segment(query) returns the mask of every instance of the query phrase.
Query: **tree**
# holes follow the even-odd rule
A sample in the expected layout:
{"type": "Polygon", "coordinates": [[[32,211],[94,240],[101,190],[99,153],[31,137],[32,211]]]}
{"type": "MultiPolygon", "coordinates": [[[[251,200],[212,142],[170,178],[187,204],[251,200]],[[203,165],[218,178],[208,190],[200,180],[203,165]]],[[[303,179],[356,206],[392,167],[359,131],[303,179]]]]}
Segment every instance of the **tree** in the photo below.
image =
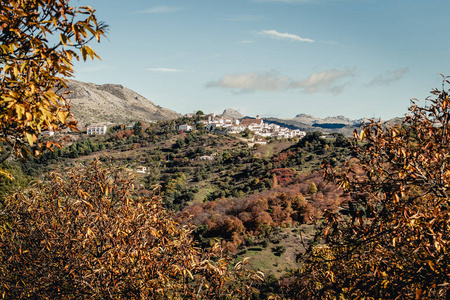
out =
{"type": "Polygon", "coordinates": [[[69,6],[69,0],[0,0],[0,140],[13,146],[13,151],[16,156],[24,158],[28,154],[39,155],[44,148],[52,147],[52,142],[42,142],[38,140],[39,133],[45,130],[59,131],[63,128],[76,129],[76,123],[72,117],[69,104],[65,98],[66,94],[58,91],[66,86],[66,78],[73,76],[73,58],[79,60],[81,52],[82,60],[98,58],[97,54],[87,44],[93,39],[100,40],[107,28],[105,24],[97,21],[93,9],[87,6],[76,8],[69,6]]]}
{"type": "Polygon", "coordinates": [[[142,122],[138,121],[134,123],[133,130],[135,135],[139,136],[143,134],[143,127],[142,122]]]}
{"type": "Polygon", "coordinates": [[[195,125],[197,131],[201,134],[203,134],[207,132],[206,129],[206,128],[205,124],[201,122],[197,122],[195,125]]]}
{"type": "Polygon", "coordinates": [[[343,187],[350,200],[342,205],[346,213],[327,212],[325,221],[316,238],[316,244],[309,249],[309,254],[305,257],[303,271],[298,275],[297,296],[325,299],[380,299],[450,299],[450,199],[448,193],[450,185],[450,104],[449,93],[444,86],[449,83],[445,78],[442,89],[432,91],[424,106],[419,106],[414,99],[403,124],[390,127],[372,121],[363,127],[360,134],[354,136],[365,144],[353,147],[359,160],[359,164],[348,164],[341,169],[326,167],[326,177],[343,187]]]}
{"type": "Polygon", "coordinates": [[[318,189],[315,183],[314,182],[310,182],[307,189],[307,193],[311,195],[313,195],[317,193],[318,189]]]}
{"type": "Polygon", "coordinates": [[[38,183],[32,188],[9,197],[0,217],[0,296],[9,299],[207,299],[249,298],[253,292],[252,286],[261,276],[254,272],[247,272],[240,264],[233,270],[229,268],[228,263],[221,255],[221,248],[214,247],[204,252],[194,246],[191,231],[177,224],[163,208],[159,197],[139,198],[133,190],[133,176],[111,166],[103,166],[98,162],[93,162],[89,167],[80,166],[65,171],[63,175],[53,171],[43,182],[38,183]]]}
{"type": "Polygon", "coordinates": [[[245,138],[249,138],[249,139],[253,137],[254,134],[253,133],[249,128],[247,128],[243,131],[242,136],[245,138]]]}

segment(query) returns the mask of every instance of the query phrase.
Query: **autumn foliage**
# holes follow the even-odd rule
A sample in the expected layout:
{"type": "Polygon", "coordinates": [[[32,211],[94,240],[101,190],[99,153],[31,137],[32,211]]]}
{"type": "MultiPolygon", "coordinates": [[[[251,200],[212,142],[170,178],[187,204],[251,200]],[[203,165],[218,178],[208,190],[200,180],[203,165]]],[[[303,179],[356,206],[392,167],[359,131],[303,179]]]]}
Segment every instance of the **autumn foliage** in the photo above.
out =
{"type": "Polygon", "coordinates": [[[449,95],[444,85],[442,90],[434,90],[422,107],[414,100],[409,112],[400,126],[384,127],[375,121],[365,125],[357,136],[364,144],[357,148],[359,171],[354,169],[355,165],[349,165],[339,170],[327,168],[327,177],[341,185],[352,199],[346,205],[345,214],[329,211],[326,215],[326,221],[316,239],[317,244],[312,247],[305,259],[303,270],[298,276],[298,285],[292,291],[296,297],[323,299],[448,299],[450,295],[450,214],[448,189],[450,185],[450,105],[449,95]]]}
{"type": "Polygon", "coordinates": [[[73,129],[77,126],[70,113],[70,106],[65,98],[65,94],[58,93],[59,88],[66,87],[65,78],[73,76],[73,59],[92,59],[98,56],[88,44],[92,39],[99,41],[108,27],[104,23],[97,21],[94,10],[88,6],[76,8],[71,6],[68,0],[51,0],[47,1],[37,0],[0,0],[0,140],[11,145],[16,155],[23,158],[28,154],[39,155],[43,148],[52,147],[52,142],[41,142],[38,138],[40,133],[45,130],[57,131],[68,127],[73,129]]]}
{"type": "Polygon", "coordinates": [[[135,196],[132,177],[117,168],[106,168],[97,161],[88,166],[69,170],[62,175],[53,171],[47,179],[22,193],[18,193],[6,199],[0,218],[0,295],[9,299],[39,298],[60,299],[78,298],[87,299],[152,299],[223,298],[231,294],[244,299],[253,293],[252,283],[262,279],[261,274],[247,272],[241,263],[233,271],[217,245],[204,251],[195,248],[190,232],[176,223],[163,208],[159,197],[141,198],[135,196]]]}
{"type": "Polygon", "coordinates": [[[324,181],[318,172],[306,175],[300,175],[292,169],[275,169],[268,172],[273,176],[273,180],[277,182],[271,190],[257,193],[245,198],[223,198],[213,201],[188,206],[177,216],[181,223],[196,225],[206,229],[202,237],[217,237],[224,238],[224,245],[227,250],[234,251],[244,242],[244,238],[249,235],[258,236],[269,234],[274,227],[288,227],[298,224],[308,223],[321,217],[324,210],[334,210],[343,200],[340,190],[334,185],[324,181]],[[309,189],[312,184],[317,189],[315,194],[310,194],[309,189]]]}

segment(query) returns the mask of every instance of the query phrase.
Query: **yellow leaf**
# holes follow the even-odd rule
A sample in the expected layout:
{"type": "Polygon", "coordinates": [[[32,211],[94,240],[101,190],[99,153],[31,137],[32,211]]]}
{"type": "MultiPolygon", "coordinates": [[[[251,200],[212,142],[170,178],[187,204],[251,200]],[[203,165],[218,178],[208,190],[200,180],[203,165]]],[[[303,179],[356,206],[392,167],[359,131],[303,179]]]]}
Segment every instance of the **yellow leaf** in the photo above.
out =
{"type": "Polygon", "coordinates": [[[28,64],[28,61],[26,61],[21,65],[20,70],[20,72],[23,72],[25,68],[28,64]]]}
{"type": "Polygon", "coordinates": [[[16,110],[17,116],[19,120],[22,119],[23,114],[25,113],[25,109],[22,105],[18,104],[17,104],[15,108],[16,108],[16,110]]]}
{"type": "Polygon", "coordinates": [[[93,205],[87,201],[83,200],[81,201],[92,209],[94,209],[93,205]]]}
{"type": "Polygon", "coordinates": [[[192,280],[194,279],[192,273],[187,269],[185,269],[186,272],[192,280]]]}
{"type": "Polygon", "coordinates": [[[427,260],[427,262],[430,268],[434,271],[435,271],[435,265],[431,260],[427,260]]]}
{"type": "Polygon", "coordinates": [[[28,143],[32,146],[34,144],[33,141],[33,135],[27,132],[26,133],[26,137],[28,141],[28,143]]]}
{"type": "Polygon", "coordinates": [[[91,235],[95,237],[95,235],[93,231],[89,228],[87,228],[87,236],[90,236],[91,235]]]}
{"type": "Polygon", "coordinates": [[[66,113],[62,111],[58,111],[58,117],[61,122],[61,123],[65,124],[66,122],[66,113]]]}
{"type": "Polygon", "coordinates": [[[86,61],[87,56],[87,52],[86,47],[85,47],[81,48],[81,50],[82,56],[84,61],[86,61]]]}
{"type": "Polygon", "coordinates": [[[1,169],[0,170],[0,176],[2,176],[10,180],[11,181],[15,180],[14,179],[13,175],[9,172],[5,170],[1,169]]]}
{"type": "Polygon", "coordinates": [[[67,46],[67,36],[64,34],[60,33],[60,39],[63,45],[66,46],[67,46]]]}
{"type": "Polygon", "coordinates": [[[361,141],[362,140],[363,140],[365,136],[365,130],[362,130],[359,137],[361,141]]]}

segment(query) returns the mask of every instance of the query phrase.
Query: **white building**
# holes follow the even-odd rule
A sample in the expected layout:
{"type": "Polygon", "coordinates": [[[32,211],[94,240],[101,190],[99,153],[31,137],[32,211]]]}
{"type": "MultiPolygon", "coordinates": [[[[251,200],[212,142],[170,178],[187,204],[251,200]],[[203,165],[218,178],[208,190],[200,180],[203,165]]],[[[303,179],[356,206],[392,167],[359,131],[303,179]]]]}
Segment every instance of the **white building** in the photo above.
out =
{"type": "Polygon", "coordinates": [[[307,132],[303,131],[296,129],[297,130],[292,130],[292,136],[295,137],[303,138],[306,134],[306,133],[307,132]]]}
{"type": "Polygon", "coordinates": [[[87,134],[91,135],[95,134],[99,134],[103,135],[106,134],[107,128],[107,126],[105,125],[101,126],[88,126],[87,129],[87,134]]]}
{"type": "Polygon", "coordinates": [[[193,126],[186,124],[181,125],[179,126],[179,130],[183,131],[184,132],[191,132],[193,130],[193,126]]]}
{"type": "Polygon", "coordinates": [[[136,173],[143,173],[143,174],[147,173],[147,167],[143,166],[138,166],[136,169],[136,173]]]}

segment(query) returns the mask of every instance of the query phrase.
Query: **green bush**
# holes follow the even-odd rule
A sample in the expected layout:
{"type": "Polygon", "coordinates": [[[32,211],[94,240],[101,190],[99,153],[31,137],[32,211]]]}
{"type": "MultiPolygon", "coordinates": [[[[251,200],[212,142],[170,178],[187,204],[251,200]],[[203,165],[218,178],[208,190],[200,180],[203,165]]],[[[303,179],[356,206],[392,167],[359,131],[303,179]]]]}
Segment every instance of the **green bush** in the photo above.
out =
{"type": "Polygon", "coordinates": [[[286,249],[284,245],[279,245],[273,248],[272,249],[272,250],[276,256],[281,256],[284,252],[285,254],[286,249]]]}

